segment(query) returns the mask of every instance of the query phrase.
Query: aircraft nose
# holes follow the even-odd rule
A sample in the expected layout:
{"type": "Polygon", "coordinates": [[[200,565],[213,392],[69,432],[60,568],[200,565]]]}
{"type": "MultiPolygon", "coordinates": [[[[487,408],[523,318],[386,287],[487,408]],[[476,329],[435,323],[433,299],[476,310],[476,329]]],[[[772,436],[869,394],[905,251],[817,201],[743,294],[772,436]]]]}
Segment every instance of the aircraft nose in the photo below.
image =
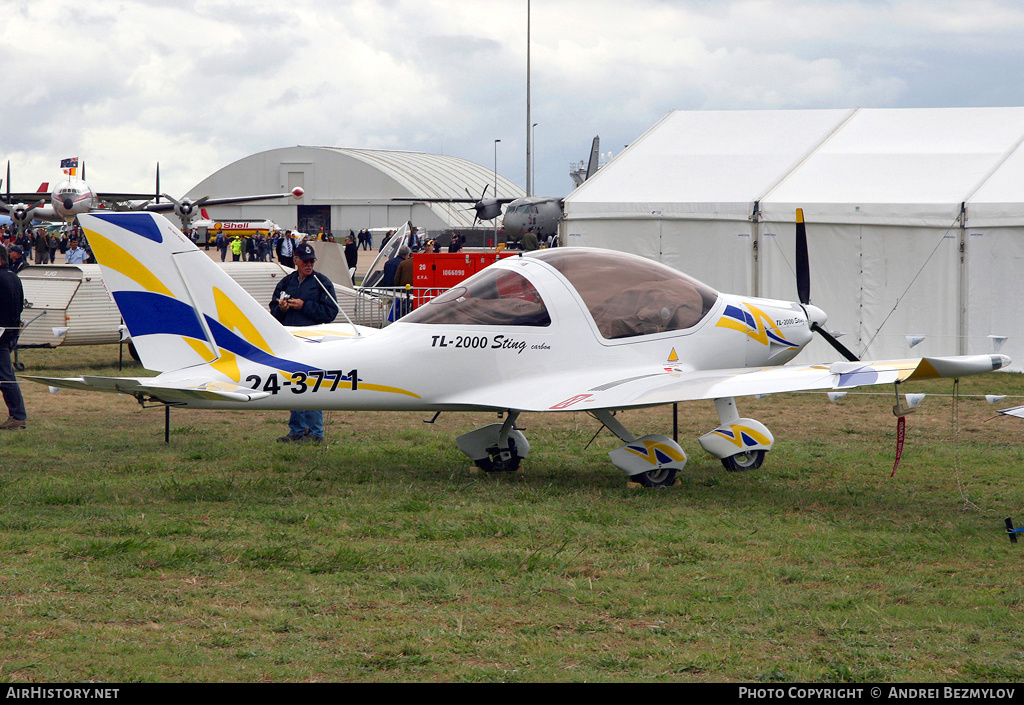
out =
{"type": "Polygon", "coordinates": [[[823,327],[827,320],[827,314],[821,309],[811,304],[807,304],[803,306],[808,317],[808,322],[813,326],[823,327]]]}
{"type": "Polygon", "coordinates": [[[65,209],[70,211],[74,205],[74,200],[70,197],[65,197],[61,200],[65,209]]]}

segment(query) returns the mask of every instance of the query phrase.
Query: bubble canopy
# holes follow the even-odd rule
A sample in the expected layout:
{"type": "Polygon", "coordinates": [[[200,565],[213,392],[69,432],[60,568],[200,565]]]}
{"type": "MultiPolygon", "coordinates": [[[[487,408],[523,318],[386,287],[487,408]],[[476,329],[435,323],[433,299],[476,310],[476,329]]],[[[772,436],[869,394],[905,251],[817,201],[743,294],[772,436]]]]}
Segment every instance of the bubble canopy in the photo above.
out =
{"type": "MultiPolygon", "coordinates": [[[[606,339],[617,339],[688,329],[698,324],[713,307],[719,295],[714,289],[665,265],[632,254],[585,248],[554,248],[533,253],[529,255],[547,263],[559,272],[582,299],[602,336],[606,339]]],[[[537,289],[522,272],[491,266],[403,318],[403,322],[452,325],[550,326],[551,320],[545,303],[537,289]]]]}

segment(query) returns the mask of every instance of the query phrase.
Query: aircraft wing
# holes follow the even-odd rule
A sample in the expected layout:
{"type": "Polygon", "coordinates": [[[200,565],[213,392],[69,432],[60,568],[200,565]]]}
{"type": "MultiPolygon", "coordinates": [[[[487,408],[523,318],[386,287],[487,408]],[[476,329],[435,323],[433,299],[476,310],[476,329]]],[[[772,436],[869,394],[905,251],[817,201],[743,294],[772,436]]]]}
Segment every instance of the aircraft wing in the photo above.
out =
{"type": "Polygon", "coordinates": [[[128,378],[85,376],[74,378],[53,378],[34,376],[24,376],[25,379],[54,387],[92,391],[103,391],[141,396],[168,403],[185,402],[200,399],[215,401],[243,402],[254,401],[271,395],[267,392],[254,390],[229,382],[217,382],[210,380],[190,380],[177,383],[173,386],[159,384],[152,378],[128,378]]]}
{"type": "Polygon", "coordinates": [[[19,203],[31,203],[43,200],[49,202],[50,196],[50,192],[33,192],[13,193],[8,194],[6,193],[0,194],[0,202],[6,203],[11,205],[19,203]]]}
{"type": "MultiPolygon", "coordinates": [[[[217,206],[238,204],[257,201],[275,199],[295,196],[291,191],[287,193],[282,193],[234,197],[210,198],[202,201],[201,205],[205,208],[217,206]]],[[[175,210],[175,203],[171,202],[164,202],[160,203],[149,203],[140,209],[152,212],[171,212],[175,210]]],[[[153,198],[151,194],[143,198],[153,198]]]]}
{"type": "Polygon", "coordinates": [[[840,362],[818,365],[688,371],[667,365],[628,369],[615,372],[590,369],[550,379],[532,380],[527,385],[513,380],[480,389],[454,394],[443,403],[526,411],[581,411],[651,406],[676,402],[809,390],[840,390],[864,386],[978,374],[999,369],[1011,362],[1005,355],[977,355],[868,362],[840,362]]]}
{"type": "Polygon", "coordinates": [[[150,193],[146,194],[134,193],[106,192],[99,192],[95,194],[98,200],[110,203],[122,203],[130,201],[150,200],[154,198],[154,194],[150,193]]]}
{"type": "MultiPolygon", "coordinates": [[[[391,201],[405,201],[427,203],[476,203],[484,199],[476,198],[441,198],[393,197],[391,201]]],[[[504,204],[509,203],[522,197],[504,197],[500,198],[487,199],[496,203],[504,204]]]]}

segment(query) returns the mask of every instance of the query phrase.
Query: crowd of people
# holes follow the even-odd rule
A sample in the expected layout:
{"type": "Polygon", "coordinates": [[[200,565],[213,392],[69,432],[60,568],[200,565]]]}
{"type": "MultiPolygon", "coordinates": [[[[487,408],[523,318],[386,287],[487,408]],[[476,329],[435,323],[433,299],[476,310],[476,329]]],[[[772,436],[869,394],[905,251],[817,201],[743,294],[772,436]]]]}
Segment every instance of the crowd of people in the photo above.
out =
{"type": "Polygon", "coordinates": [[[20,236],[14,227],[5,224],[0,226],[0,244],[9,254],[7,268],[17,273],[32,263],[39,265],[60,263],[78,264],[95,261],[77,224],[63,227],[58,231],[41,227],[27,228],[20,236]]]}

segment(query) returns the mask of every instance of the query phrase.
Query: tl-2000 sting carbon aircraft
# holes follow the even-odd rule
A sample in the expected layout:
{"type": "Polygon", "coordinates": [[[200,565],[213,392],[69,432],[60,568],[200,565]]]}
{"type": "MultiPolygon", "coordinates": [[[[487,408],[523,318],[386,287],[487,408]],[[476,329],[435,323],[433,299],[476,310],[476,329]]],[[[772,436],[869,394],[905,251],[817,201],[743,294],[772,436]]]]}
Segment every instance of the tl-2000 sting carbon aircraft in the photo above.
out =
{"type": "Polygon", "coordinates": [[[797,266],[801,303],[726,295],[668,267],[633,255],[587,248],[556,248],[503,259],[381,331],[339,324],[287,330],[165,219],[141,212],[79,216],[144,366],[162,374],[140,378],[29,378],[52,386],[130,394],[140,400],[194,408],[467,411],[504,411],[504,419],[456,438],[459,449],[486,471],[512,471],[529,452],[529,444],[515,423],[521,412],[588,411],[624,441],[609,458],[634,481],[645,486],[670,486],[687,459],[682,447],[665,435],[633,436],[612,414],[617,410],[703,399],[714,400],[721,424],[700,438],[701,446],[731,470],[758,467],[775,439],[757,420],[739,417],[735,396],[812,389],[833,389],[989,372],[1009,363],[1005,355],[984,355],[871,362],[847,361],[821,365],[785,366],[819,331],[838,346],[824,330],[825,313],[809,303],[806,264],[797,266]],[[435,372],[457,368],[457,376],[435,372]]]}

